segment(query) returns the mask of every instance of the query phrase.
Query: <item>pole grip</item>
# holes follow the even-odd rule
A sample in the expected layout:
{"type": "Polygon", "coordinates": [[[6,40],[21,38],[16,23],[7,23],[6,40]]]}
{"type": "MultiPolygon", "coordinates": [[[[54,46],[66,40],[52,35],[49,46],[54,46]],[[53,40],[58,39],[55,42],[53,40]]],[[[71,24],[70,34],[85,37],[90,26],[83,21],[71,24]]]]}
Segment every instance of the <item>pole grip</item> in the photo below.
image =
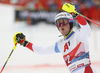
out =
{"type": "Polygon", "coordinates": [[[13,49],[14,51],[16,48],[16,46],[14,46],[13,49]]]}

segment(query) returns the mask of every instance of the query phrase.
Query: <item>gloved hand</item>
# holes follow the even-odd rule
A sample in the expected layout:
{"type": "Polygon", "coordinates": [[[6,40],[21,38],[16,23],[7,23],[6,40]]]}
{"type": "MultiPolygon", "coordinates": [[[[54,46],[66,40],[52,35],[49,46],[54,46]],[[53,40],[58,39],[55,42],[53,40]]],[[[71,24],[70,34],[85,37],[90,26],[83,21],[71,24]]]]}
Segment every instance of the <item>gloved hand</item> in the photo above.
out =
{"type": "Polygon", "coordinates": [[[76,14],[75,6],[73,4],[69,3],[65,3],[62,7],[62,11],[63,10],[69,13],[75,13],[76,14]]]}
{"type": "Polygon", "coordinates": [[[23,33],[19,32],[15,34],[15,41],[21,45],[23,45],[24,47],[28,44],[28,40],[27,42],[25,36],[23,33]]]}

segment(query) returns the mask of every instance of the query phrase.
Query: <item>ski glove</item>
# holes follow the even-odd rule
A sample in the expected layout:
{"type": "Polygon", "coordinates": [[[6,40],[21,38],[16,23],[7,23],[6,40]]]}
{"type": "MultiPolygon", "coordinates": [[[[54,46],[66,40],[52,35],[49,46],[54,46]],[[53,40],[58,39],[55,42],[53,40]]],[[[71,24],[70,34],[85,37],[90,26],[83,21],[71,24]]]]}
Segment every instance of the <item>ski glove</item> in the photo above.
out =
{"type": "Polygon", "coordinates": [[[28,41],[26,41],[25,35],[23,33],[20,32],[16,34],[16,40],[18,44],[19,42],[19,44],[24,46],[25,48],[28,43],[28,41]]]}

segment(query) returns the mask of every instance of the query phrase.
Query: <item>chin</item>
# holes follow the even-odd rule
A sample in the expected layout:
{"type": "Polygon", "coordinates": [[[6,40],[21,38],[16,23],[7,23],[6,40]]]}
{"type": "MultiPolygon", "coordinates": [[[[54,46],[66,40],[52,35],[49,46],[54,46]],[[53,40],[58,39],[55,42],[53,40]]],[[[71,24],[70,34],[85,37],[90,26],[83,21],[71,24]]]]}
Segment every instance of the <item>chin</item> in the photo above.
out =
{"type": "Polygon", "coordinates": [[[66,36],[66,34],[61,34],[64,36],[66,36]]]}

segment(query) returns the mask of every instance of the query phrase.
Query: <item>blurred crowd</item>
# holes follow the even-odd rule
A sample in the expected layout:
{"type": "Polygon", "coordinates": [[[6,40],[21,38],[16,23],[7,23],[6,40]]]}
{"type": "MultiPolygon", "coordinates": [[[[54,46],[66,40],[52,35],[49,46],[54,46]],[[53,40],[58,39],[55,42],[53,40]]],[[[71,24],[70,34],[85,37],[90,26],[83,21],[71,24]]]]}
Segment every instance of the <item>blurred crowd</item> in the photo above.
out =
{"type": "Polygon", "coordinates": [[[63,4],[66,2],[69,3],[73,3],[75,6],[77,10],[77,11],[90,18],[97,21],[100,21],[100,0],[0,0],[0,3],[10,4],[15,5],[21,6],[27,9],[32,10],[36,10],[34,11],[41,10],[45,10],[49,11],[47,10],[51,11],[52,10],[60,11],[63,9],[61,9],[63,4]]]}
{"type": "Polygon", "coordinates": [[[30,1],[26,4],[26,8],[36,10],[56,10],[60,11],[63,9],[61,9],[63,4],[66,2],[71,3],[73,3],[75,6],[77,10],[77,11],[90,18],[97,21],[100,21],[100,0],[28,0],[30,1]]]}

